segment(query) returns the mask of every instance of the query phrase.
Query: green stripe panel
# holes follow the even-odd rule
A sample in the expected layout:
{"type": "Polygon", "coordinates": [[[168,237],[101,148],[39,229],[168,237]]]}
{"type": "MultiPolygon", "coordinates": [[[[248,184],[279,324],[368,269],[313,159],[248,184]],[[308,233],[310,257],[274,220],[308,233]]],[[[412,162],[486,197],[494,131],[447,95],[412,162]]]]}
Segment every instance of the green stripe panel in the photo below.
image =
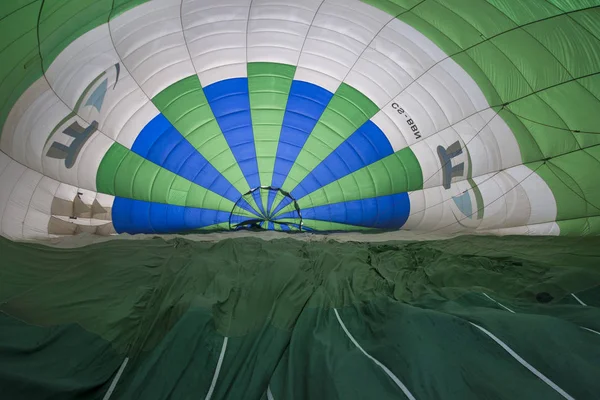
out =
{"type": "MultiPolygon", "coordinates": [[[[303,219],[303,225],[308,228],[314,229],[321,232],[336,231],[341,231],[345,232],[350,231],[372,232],[381,231],[374,228],[368,228],[363,226],[359,226],[337,223],[329,221],[325,221],[309,219],[303,219]]],[[[292,223],[298,220],[288,219],[282,219],[277,221],[292,223]]]]}
{"type": "Polygon", "coordinates": [[[587,235],[592,236],[600,235],[600,216],[596,216],[594,217],[590,217],[567,220],[557,221],[557,225],[560,227],[560,236],[571,236],[578,237],[587,235]]]}
{"type": "MultiPolygon", "coordinates": [[[[585,217],[600,215],[600,187],[595,179],[590,179],[590,171],[600,171],[600,145],[585,150],[576,152],[552,159],[540,167],[537,172],[550,187],[556,200],[558,209],[556,221],[579,219],[585,217]]],[[[566,222],[565,227],[573,226],[574,222],[566,222]]]]}
{"type": "Polygon", "coordinates": [[[197,231],[209,231],[207,232],[216,231],[229,230],[229,225],[226,221],[226,223],[221,223],[208,226],[201,228],[195,230],[197,231]]]}
{"type": "Polygon", "coordinates": [[[147,160],[132,152],[123,146],[115,142],[105,155],[98,169],[97,180],[97,191],[120,197],[152,202],[225,211],[230,211],[235,205],[230,201],[179,176],[147,160]]]}
{"type": "MultiPolygon", "coordinates": [[[[322,205],[383,196],[423,189],[423,179],[421,167],[416,156],[410,148],[406,148],[329,184],[297,201],[301,210],[322,205]]],[[[277,215],[293,210],[293,205],[287,205],[277,215]]]]}
{"type": "MultiPolygon", "coordinates": [[[[261,186],[267,186],[271,184],[279,139],[290,90],[296,67],[291,65],[272,63],[248,63],[248,80],[251,114],[261,186]]],[[[265,199],[268,194],[262,193],[265,199]]]]}
{"type": "Polygon", "coordinates": [[[66,46],[82,35],[96,27],[108,22],[113,3],[112,0],[44,0],[43,7],[39,27],[41,43],[41,51],[44,70],[46,70],[66,46]]]}
{"type": "MultiPolygon", "coordinates": [[[[59,54],[78,37],[107,22],[113,5],[113,0],[9,0],[0,2],[0,57],[1,61],[0,66],[0,134],[10,110],[21,95],[43,74],[40,52],[43,59],[43,66],[46,70],[59,54]],[[40,18],[39,35],[42,42],[41,50],[38,45],[38,18],[40,18]],[[43,7],[41,15],[39,10],[43,7]]],[[[114,0],[114,16],[149,0],[114,0]]]]}
{"type": "Polygon", "coordinates": [[[17,10],[13,1],[3,1],[0,7],[1,12],[6,15],[0,22],[0,49],[2,49],[0,53],[0,91],[0,134],[12,107],[25,90],[39,78],[42,74],[38,53],[37,40],[37,22],[41,1],[36,2],[17,10]]]}
{"type": "Polygon", "coordinates": [[[171,85],[153,98],[153,102],[159,110],[188,141],[242,194],[250,190],[245,178],[233,154],[230,149],[207,100],[197,75],[193,75],[171,85]]]}
{"type": "Polygon", "coordinates": [[[342,83],[334,95],[309,137],[290,171],[282,189],[290,192],[323,160],[330,154],[363,124],[377,113],[379,109],[370,99],[349,85],[342,83]]]}

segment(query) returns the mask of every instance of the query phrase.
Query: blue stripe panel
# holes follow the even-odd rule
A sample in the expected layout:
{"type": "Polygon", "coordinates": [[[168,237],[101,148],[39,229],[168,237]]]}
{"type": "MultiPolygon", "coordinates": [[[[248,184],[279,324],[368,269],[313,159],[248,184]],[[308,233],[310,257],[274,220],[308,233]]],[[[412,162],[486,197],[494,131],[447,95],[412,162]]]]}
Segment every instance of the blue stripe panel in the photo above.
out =
{"type": "Polygon", "coordinates": [[[282,231],[289,232],[291,230],[289,226],[285,224],[279,224],[280,227],[282,231]]]}
{"type": "Polygon", "coordinates": [[[260,180],[257,163],[251,116],[248,83],[248,78],[234,78],[217,82],[204,88],[204,92],[220,127],[229,146],[241,169],[250,187],[255,188],[260,186],[260,180]]]}
{"type": "MultiPolygon", "coordinates": [[[[145,126],[136,139],[132,147],[132,151],[154,163],[226,198],[235,203],[241,197],[241,193],[191,145],[167,119],[164,115],[159,114],[145,126]]],[[[252,212],[257,212],[245,202],[240,202],[239,206],[252,212]]]]}
{"type": "MultiPolygon", "coordinates": [[[[410,213],[410,201],[407,192],[391,195],[345,202],[315,207],[302,210],[302,218],[308,220],[315,220],[328,221],[357,226],[377,228],[380,229],[400,229],[406,222],[410,213]]],[[[277,219],[290,218],[294,218],[296,214],[294,211],[280,215],[277,219]]]]}
{"type": "Polygon", "coordinates": [[[126,198],[116,197],[113,205],[112,212],[113,224],[117,233],[128,233],[132,234],[145,233],[176,233],[200,228],[228,221],[229,216],[228,212],[185,207],[158,203],[154,203],[126,198]]]}
{"type": "MultiPolygon", "coordinates": [[[[281,188],[287,177],[292,166],[305,143],[315,126],[333,96],[332,93],[316,85],[307,82],[299,81],[293,81],[291,87],[282,126],[276,157],[272,182],[273,187],[281,188]]],[[[269,198],[268,208],[271,208],[272,202],[274,198],[269,198]]]]}
{"type": "Polygon", "coordinates": [[[383,132],[376,124],[369,120],[365,123],[314,169],[291,193],[292,197],[298,200],[310,193],[324,186],[356,171],[366,166],[382,159],[394,153],[394,151],[389,141],[383,132]]]}

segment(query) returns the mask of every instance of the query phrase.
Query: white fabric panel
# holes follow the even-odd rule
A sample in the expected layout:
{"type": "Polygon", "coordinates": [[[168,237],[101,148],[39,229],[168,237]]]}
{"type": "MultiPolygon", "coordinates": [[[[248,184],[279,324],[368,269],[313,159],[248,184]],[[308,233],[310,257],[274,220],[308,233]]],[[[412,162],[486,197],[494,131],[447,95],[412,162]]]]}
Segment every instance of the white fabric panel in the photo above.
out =
{"type": "Polygon", "coordinates": [[[117,52],[130,73],[148,96],[152,98],[164,89],[176,82],[195,73],[183,35],[180,16],[181,0],[160,0],[146,3],[110,21],[110,28],[117,52]]]}
{"type": "Polygon", "coordinates": [[[465,178],[456,178],[452,181],[466,179],[469,158],[472,166],[472,176],[474,177],[509,168],[520,163],[520,155],[518,146],[505,122],[493,110],[489,109],[473,115],[411,146],[412,150],[418,159],[422,168],[425,188],[442,184],[443,171],[437,152],[437,147],[442,146],[446,148],[456,141],[460,142],[463,149],[463,155],[459,156],[452,160],[453,165],[465,161],[465,178]],[[467,157],[467,149],[471,158],[467,157]]]}
{"type": "Polygon", "coordinates": [[[540,176],[525,165],[520,165],[505,171],[509,174],[518,182],[521,182],[520,186],[524,189],[527,194],[530,206],[530,215],[527,224],[532,225],[554,221],[557,216],[557,205],[553,193],[544,180],[540,176]]]}
{"type": "Polygon", "coordinates": [[[57,57],[49,67],[45,73],[49,83],[60,98],[70,109],[74,108],[79,98],[89,84],[102,73],[120,61],[112,43],[107,25],[103,24],[79,37],[62,52],[57,57]]]}
{"type": "Polygon", "coordinates": [[[247,25],[249,12],[250,0],[184,0],[182,14],[184,33],[193,63],[203,86],[207,86],[211,84],[224,79],[247,76],[246,55],[247,25]]]}
{"type": "Polygon", "coordinates": [[[55,195],[55,197],[59,198],[64,200],[71,201],[76,197],[78,192],[78,188],[67,184],[61,183],[57,189],[55,195]]]}
{"type": "MultiPolygon", "coordinates": [[[[45,176],[43,176],[36,188],[29,207],[29,212],[34,211],[49,215],[51,214],[52,203],[57,192],[62,185],[64,185],[53,179],[45,176]]],[[[47,227],[45,224],[44,227],[47,233],[47,227]]]]}
{"type": "Polygon", "coordinates": [[[408,144],[406,140],[400,131],[390,118],[382,111],[380,111],[371,118],[371,121],[377,125],[381,129],[392,146],[394,153],[408,146],[408,144]]]}
{"type": "Polygon", "coordinates": [[[310,26],[317,10],[322,3],[322,0],[307,0],[300,2],[289,0],[254,0],[251,5],[247,39],[248,45],[248,62],[270,62],[297,65],[304,42],[310,26]]]}
{"type": "Polygon", "coordinates": [[[15,191],[20,191],[19,187],[21,184],[21,178],[26,174],[27,168],[15,161],[11,161],[4,169],[0,175],[0,183],[2,190],[0,190],[0,231],[3,235],[11,238],[18,237],[22,234],[22,222],[14,219],[19,213],[18,208],[16,211],[12,198],[15,191]]]}
{"type": "MultiPolygon", "coordinates": [[[[113,90],[108,90],[105,97],[102,109],[98,118],[99,126],[99,130],[105,134],[110,138],[120,143],[126,147],[130,148],[143,127],[159,113],[158,109],[151,102],[146,95],[140,88],[137,83],[127,72],[124,68],[121,68],[119,81],[113,90]]],[[[111,70],[111,74],[114,74],[114,70],[111,70]]]]}
{"type": "Polygon", "coordinates": [[[450,78],[456,83],[453,85],[456,95],[466,95],[470,101],[469,103],[461,103],[461,105],[468,104],[472,105],[474,109],[479,111],[489,107],[489,104],[483,93],[477,84],[465,70],[451,58],[442,61],[428,72],[442,81],[452,85],[450,78]],[[449,79],[441,77],[448,77],[449,79]]]}
{"type": "Polygon", "coordinates": [[[306,38],[296,73],[295,79],[314,83],[332,92],[336,91],[339,85],[345,78],[360,56],[380,30],[392,17],[388,14],[374,7],[369,6],[356,0],[327,0],[320,7],[306,38]]]}
{"type": "Polygon", "coordinates": [[[7,236],[14,237],[22,237],[24,224],[30,204],[37,186],[42,179],[42,175],[37,172],[30,169],[26,169],[15,186],[2,216],[2,230],[7,236]]]}
{"type": "Polygon", "coordinates": [[[23,225],[22,230],[22,239],[38,239],[50,237],[54,237],[56,235],[48,235],[48,225],[51,217],[49,214],[30,208],[27,212],[23,225]]]}
{"type": "Polygon", "coordinates": [[[545,202],[547,198],[553,199],[552,194],[540,177],[525,166],[520,165],[509,170],[482,175],[474,179],[483,199],[483,204],[477,204],[473,189],[468,181],[455,181],[447,191],[441,185],[410,193],[411,214],[403,229],[424,231],[457,232],[472,232],[479,231],[491,233],[499,229],[540,225],[537,232],[548,232],[548,234],[557,234],[556,229],[550,225],[540,226],[554,220],[557,207],[545,209],[545,202]],[[451,197],[460,196],[465,193],[469,193],[471,198],[471,216],[467,217],[458,207],[451,197]],[[484,218],[477,220],[477,209],[484,205],[484,218]]]}
{"type": "Polygon", "coordinates": [[[529,202],[525,191],[519,186],[519,182],[515,180],[508,174],[504,172],[481,176],[475,179],[482,195],[485,206],[485,215],[479,229],[488,229],[499,228],[505,226],[519,226],[526,225],[529,215],[529,202]]]}
{"type": "Polygon", "coordinates": [[[384,107],[391,99],[399,94],[437,61],[446,55],[438,50],[431,50],[436,47],[429,39],[403,22],[394,18],[384,27],[362,55],[348,76],[346,82],[366,95],[380,107],[384,107]]]}
{"type": "Polygon", "coordinates": [[[491,234],[503,236],[506,235],[519,235],[542,236],[560,236],[560,229],[558,225],[554,222],[548,222],[539,224],[516,227],[503,228],[491,230],[486,230],[479,232],[485,234],[491,234]]]}
{"type": "Polygon", "coordinates": [[[436,187],[410,193],[409,196],[411,203],[411,214],[406,223],[402,229],[408,229],[422,231],[432,231],[443,227],[453,222],[452,213],[446,202],[449,198],[448,193],[439,187],[436,187]],[[413,198],[415,201],[415,207],[413,207],[413,198]]]}
{"type": "MultiPolygon", "coordinates": [[[[72,109],[81,97],[82,103],[76,112],[86,122],[85,126],[94,121],[98,121],[98,130],[127,147],[130,148],[142,128],[159,112],[129,73],[127,67],[120,63],[118,75],[115,64],[122,62],[113,46],[108,26],[106,24],[81,36],[69,46],[66,53],[61,53],[48,69],[48,80],[64,102],[72,109]],[[107,80],[105,93],[99,111],[86,103],[94,91],[107,80]],[[85,93],[85,88],[103,73],[105,74],[85,93]],[[71,48],[77,49],[75,53],[71,48]]],[[[140,15],[138,7],[111,21],[111,28],[115,29],[113,24],[118,25],[122,22],[140,15]]],[[[161,83],[167,86],[180,78],[175,72],[169,69],[169,73],[173,73],[169,80],[161,83]]],[[[190,63],[190,68],[186,76],[193,75],[193,70],[190,63]]],[[[133,53],[130,59],[135,62],[137,53],[133,53]]],[[[153,54],[152,46],[144,48],[153,54]]],[[[157,63],[152,57],[148,62],[157,63]]],[[[163,45],[152,41],[151,45],[163,45]]],[[[156,83],[152,89],[158,90],[156,83]]],[[[126,28],[120,31],[126,34],[126,28]]]]}
{"type": "Polygon", "coordinates": [[[2,174],[4,170],[8,167],[13,160],[3,152],[1,150],[0,152],[0,174],[2,174]]]}
{"type": "Polygon", "coordinates": [[[530,235],[535,235],[542,236],[542,235],[559,236],[560,234],[560,229],[559,225],[555,222],[548,222],[544,223],[532,225],[528,225],[529,232],[527,233],[530,235]]]}
{"type": "Polygon", "coordinates": [[[54,217],[63,221],[78,225],[87,226],[100,226],[105,225],[109,222],[105,220],[96,219],[92,218],[83,218],[79,217],[75,220],[71,219],[67,216],[54,216],[54,217]]]}
{"type": "Polygon", "coordinates": [[[114,196],[106,194],[101,193],[97,193],[96,199],[101,206],[105,208],[112,208],[113,206],[114,200],[114,196]]]}
{"type": "Polygon", "coordinates": [[[69,109],[54,95],[44,78],[40,78],[29,87],[19,99],[9,114],[0,139],[0,149],[15,160],[35,170],[42,172],[41,160],[44,144],[53,128],[69,113],[69,109]]]}

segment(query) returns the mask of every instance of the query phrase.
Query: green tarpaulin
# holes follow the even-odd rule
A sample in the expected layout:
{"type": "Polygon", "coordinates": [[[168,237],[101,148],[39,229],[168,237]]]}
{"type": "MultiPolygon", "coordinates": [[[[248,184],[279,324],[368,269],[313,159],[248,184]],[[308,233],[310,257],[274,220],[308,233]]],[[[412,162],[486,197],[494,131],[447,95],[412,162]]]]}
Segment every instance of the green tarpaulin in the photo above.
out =
{"type": "Polygon", "coordinates": [[[0,239],[0,383],[2,398],[14,400],[47,399],[399,399],[595,399],[600,391],[600,270],[600,243],[599,239],[463,237],[444,241],[367,243],[307,242],[290,239],[268,241],[246,238],[209,243],[182,239],[118,240],[72,249],[61,249],[35,244],[21,244],[0,239]]]}

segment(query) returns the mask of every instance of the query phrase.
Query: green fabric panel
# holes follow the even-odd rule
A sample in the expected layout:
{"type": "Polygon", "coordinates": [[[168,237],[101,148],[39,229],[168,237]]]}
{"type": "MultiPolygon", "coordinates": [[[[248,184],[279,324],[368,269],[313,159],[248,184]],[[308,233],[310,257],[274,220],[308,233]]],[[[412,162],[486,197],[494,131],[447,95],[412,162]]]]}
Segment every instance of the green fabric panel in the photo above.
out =
{"type": "Polygon", "coordinates": [[[362,125],[379,111],[378,107],[367,97],[349,85],[342,83],[336,92],[301,150],[282,187],[286,191],[290,192],[323,160],[330,154],[362,125]]]}
{"type": "MultiPolygon", "coordinates": [[[[29,1],[25,0],[11,0],[0,3],[0,30],[3,34],[0,37],[0,56],[2,60],[0,64],[0,111],[0,134],[10,110],[18,99],[43,73],[60,53],[73,41],[85,33],[107,22],[112,5],[112,0],[71,0],[66,2],[62,0],[29,1]],[[41,50],[38,44],[38,29],[42,43],[41,50]],[[43,62],[43,68],[39,57],[41,52],[43,62]],[[38,16],[41,22],[38,28],[38,16]]],[[[119,13],[149,0],[115,0],[115,12],[118,6],[119,13]]]]}
{"type": "MultiPolygon", "coordinates": [[[[523,97],[531,93],[531,89],[527,81],[514,64],[500,48],[496,44],[495,40],[485,42],[468,50],[466,53],[483,73],[485,77],[478,74],[475,76],[471,75],[469,68],[465,70],[474,78],[480,87],[492,86],[500,98],[490,105],[498,105],[510,100],[523,97]]],[[[464,58],[453,58],[463,66],[461,62],[464,58]]],[[[484,94],[489,93],[484,89],[484,94]]],[[[488,102],[492,99],[488,98],[488,102]]]]}
{"type": "Polygon", "coordinates": [[[517,2],[509,0],[486,0],[513,21],[519,26],[560,14],[562,12],[549,2],[531,2],[527,1],[521,2],[517,2]]]}
{"type": "Polygon", "coordinates": [[[149,161],[130,151],[118,143],[114,143],[104,157],[98,169],[97,178],[97,187],[99,192],[121,197],[153,202],[200,208],[229,211],[233,208],[234,204],[230,201],[175,174],[149,161]]]}
{"type": "Polygon", "coordinates": [[[455,14],[464,20],[457,24],[458,29],[467,22],[466,23],[476,30],[474,31],[469,29],[471,34],[476,34],[478,37],[476,43],[483,38],[488,38],[516,27],[515,23],[497,8],[485,1],[459,0],[437,0],[445,8],[445,12],[451,15],[455,14]]]}
{"type": "MultiPolygon", "coordinates": [[[[9,2],[3,2],[0,5],[0,20],[7,18],[13,19],[11,14],[18,12],[22,9],[37,3],[41,3],[41,0],[13,0],[9,2]]],[[[39,11],[39,4],[35,5],[39,11]]]]}
{"type": "Polygon", "coordinates": [[[560,155],[566,152],[577,150],[580,146],[573,134],[569,129],[564,120],[545,102],[538,96],[529,96],[520,101],[514,102],[508,105],[506,111],[514,114],[520,120],[539,147],[544,158],[552,157],[560,155]]]}
{"type": "Polygon", "coordinates": [[[0,43],[0,57],[2,61],[0,65],[0,134],[12,107],[24,91],[42,75],[37,46],[37,22],[41,2],[35,2],[17,9],[12,8],[13,1],[5,1],[0,6],[0,10],[4,13],[12,12],[0,20],[0,43]]]}
{"type": "MultiPolygon", "coordinates": [[[[600,106],[600,101],[588,90],[576,81],[573,81],[568,83],[550,88],[539,93],[540,98],[547,102],[560,116],[566,123],[569,128],[572,129],[590,132],[598,132],[598,128],[600,121],[600,115],[597,111],[600,106]]],[[[593,144],[598,143],[594,140],[593,144]]]]}
{"type": "MultiPolygon", "coordinates": [[[[411,148],[406,148],[325,186],[296,201],[302,210],[303,209],[322,205],[389,195],[422,189],[423,179],[421,167],[411,148]]],[[[293,205],[288,205],[278,212],[278,215],[293,210],[293,205]]]]}
{"type": "Polygon", "coordinates": [[[381,10],[391,15],[396,16],[407,11],[407,7],[412,7],[411,3],[418,4],[418,0],[406,1],[401,2],[392,0],[360,0],[364,3],[368,4],[381,10]]]}
{"type": "Polygon", "coordinates": [[[114,398],[185,400],[192,393],[202,398],[208,393],[226,336],[228,340],[211,399],[263,397],[268,387],[274,398],[402,398],[402,392],[375,361],[381,362],[418,398],[498,399],[557,399],[562,397],[469,322],[485,327],[538,370],[575,398],[592,398],[600,389],[598,336],[581,328],[600,330],[598,303],[600,244],[596,238],[462,237],[444,241],[367,243],[353,242],[241,239],[197,243],[182,239],[115,240],[79,248],[63,249],[0,240],[3,265],[0,283],[0,344],[0,380],[15,400],[38,398],[101,398],[126,354],[130,361],[113,394],[114,398]],[[572,292],[588,303],[590,308],[570,301],[572,292]],[[514,314],[502,309],[495,301],[515,310],[514,314]],[[372,359],[357,348],[351,336],[372,359]],[[56,365],[57,357],[69,361],[56,365]],[[77,396],[87,387],[87,397],[77,396]],[[547,303],[537,301],[543,293],[547,303]]]}
{"type": "Polygon", "coordinates": [[[432,41],[447,54],[451,55],[459,52],[461,49],[450,37],[440,30],[431,22],[430,22],[413,12],[410,12],[399,15],[398,19],[410,25],[432,41]]]}
{"type": "Polygon", "coordinates": [[[238,165],[216,120],[204,93],[197,75],[193,75],[171,85],[153,98],[153,102],[159,110],[188,141],[237,189],[243,194],[250,190],[241,170],[238,165]]]}
{"type": "MultiPolygon", "coordinates": [[[[596,7],[597,8],[590,9],[583,11],[572,13],[569,16],[575,21],[583,28],[595,37],[600,38],[600,9],[596,7]]],[[[593,56],[592,54],[587,56],[593,56]]]]}
{"type": "MultiPolygon", "coordinates": [[[[291,65],[271,63],[248,63],[248,81],[250,106],[257,160],[261,186],[267,186],[271,185],[277,151],[282,125],[290,90],[296,67],[291,65]]],[[[265,209],[267,193],[262,192],[263,205],[265,209]]]]}
{"type": "Polygon", "coordinates": [[[583,8],[592,7],[597,7],[598,5],[597,0],[547,0],[556,7],[558,7],[561,11],[566,12],[574,11],[575,10],[579,10],[583,8]]]}
{"type": "Polygon", "coordinates": [[[532,134],[525,125],[523,120],[519,118],[508,109],[505,108],[498,111],[498,115],[503,118],[503,119],[511,129],[514,134],[520,149],[522,161],[525,163],[533,162],[544,158],[544,155],[539,145],[534,138],[532,134]]]}
{"type": "Polygon", "coordinates": [[[572,77],[578,77],[597,72],[600,64],[600,40],[591,33],[585,26],[581,26],[574,18],[577,14],[586,15],[586,13],[579,12],[572,16],[570,15],[539,22],[539,23],[523,28],[538,41],[546,47],[564,68],[566,68],[572,77]]]}
{"type": "MultiPolygon", "coordinates": [[[[420,6],[410,11],[427,22],[434,28],[441,32],[459,48],[464,49],[482,41],[482,32],[479,31],[461,16],[461,7],[453,3],[451,10],[440,2],[423,2],[420,6]]],[[[463,7],[466,5],[469,9],[473,7],[473,2],[464,2],[463,7]]]]}
{"type": "Polygon", "coordinates": [[[7,399],[45,399],[58,398],[68,400],[101,400],[107,390],[113,376],[119,368],[124,358],[115,352],[110,343],[84,330],[77,325],[45,327],[26,324],[0,312],[0,385],[2,389],[2,396],[7,399]]]}
{"type": "MultiPolygon", "coordinates": [[[[523,29],[510,31],[491,40],[492,44],[497,47],[524,77],[528,85],[528,92],[542,90],[550,86],[567,81],[570,77],[568,72],[556,59],[552,54],[533,37],[523,29]]],[[[523,95],[517,92],[514,97],[504,97],[503,101],[511,101],[523,95]]],[[[557,23],[557,18],[552,21],[557,23]]]]}
{"type": "MultiPolygon", "coordinates": [[[[360,226],[351,225],[338,223],[329,221],[325,221],[308,219],[303,219],[303,223],[305,227],[313,229],[321,232],[334,231],[343,231],[345,232],[350,231],[354,231],[367,232],[371,231],[375,232],[378,229],[371,228],[367,228],[360,226]]],[[[291,219],[278,219],[278,221],[293,223],[295,221],[291,219]]]]}
{"type": "Polygon", "coordinates": [[[568,220],[562,220],[556,222],[559,227],[561,236],[574,237],[580,237],[585,236],[596,235],[600,234],[600,217],[587,217],[585,218],[579,218],[568,220]]]}
{"type": "Polygon", "coordinates": [[[44,0],[43,7],[39,27],[39,32],[41,43],[40,49],[43,61],[43,67],[46,71],[58,55],[73,41],[87,32],[107,22],[112,8],[112,0],[44,0]]]}
{"type": "Polygon", "coordinates": [[[150,0],[115,0],[114,2],[113,9],[111,15],[111,19],[118,17],[121,14],[135,7],[144,3],[148,2],[150,0]]]}
{"type": "Polygon", "coordinates": [[[557,202],[558,210],[556,221],[568,220],[590,216],[600,215],[600,189],[590,177],[590,173],[598,169],[600,162],[600,147],[596,146],[582,151],[578,151],[553,159],[536,171],[549,185],[557,202]]]}
{"type": "Polygon", "coordinates": [[[578,82],[588,90],[594,97],[599,98],[600,98],[600,76],[598,75],[594,75],[585,78],[579,79],[578,82]]]}

